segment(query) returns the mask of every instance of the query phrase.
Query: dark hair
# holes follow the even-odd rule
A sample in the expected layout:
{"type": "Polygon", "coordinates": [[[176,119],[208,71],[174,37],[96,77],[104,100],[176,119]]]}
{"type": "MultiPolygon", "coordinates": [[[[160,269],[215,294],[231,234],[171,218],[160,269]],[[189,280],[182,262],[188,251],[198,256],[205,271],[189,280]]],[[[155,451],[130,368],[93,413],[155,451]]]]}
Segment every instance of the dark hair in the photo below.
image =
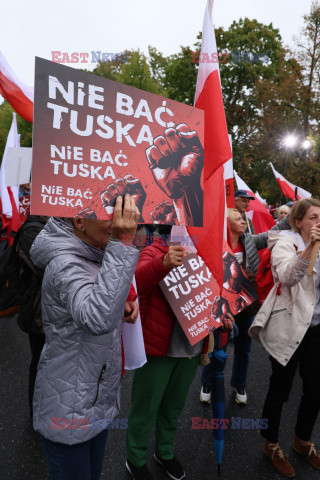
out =
{"type": "Polygon", "coordinates": [[[294,231],[299,232],[299,229],[296,224],[296,220],[301,221],[309,209],[309,208],[313,206],[320,207],[320,200],[312,198],[308,199],[305,199],[295,202],[291,210],[290,217],[289,216],[290,224],[291,226],[294,231]]]}
{"type": "Polygon", "coordinates": [[[161,235],[168,235],[170,234],[172,229],[172,225],[158,225],[157,228],[158,233],[161,235]]]}

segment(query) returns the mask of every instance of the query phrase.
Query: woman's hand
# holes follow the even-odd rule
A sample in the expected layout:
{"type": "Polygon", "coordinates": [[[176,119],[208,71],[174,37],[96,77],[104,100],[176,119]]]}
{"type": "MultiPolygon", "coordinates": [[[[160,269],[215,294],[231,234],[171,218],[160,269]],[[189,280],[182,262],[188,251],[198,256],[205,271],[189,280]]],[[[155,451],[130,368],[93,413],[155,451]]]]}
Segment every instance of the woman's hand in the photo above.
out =
{"type": "Polygon", "coordinates": [[[222,321],[221,332],[228,332],[232,330],[233,330],[233,326],[232,322],[234,322],[234,320],[233,316],[229,313],[226,314],[227,318],[224,316],[222,321]]]}
{"type": "Polygon", "coordinates": [[[139,309],[137,302],[133,301],[126,301],[125,304],[125,311],[124,322],[134,324],[136,321],[138,317],[139,309]]]}
{"type": "Polygon", "coordinates": [[[139,210],[136,206],[134,198],[128,194],[126,194],[124,200],[124,206],[122,209],[123,203],[123,198],[120,196],[117,197],[115,205],[114,210],[113,218],[111,226],[111,234],[114,238],[118,239],[127,244],[131,244],[135,235],[140,214],[139,210]]]}
{"type": "Polygon", "coordinates": [[[168,251],[166,255],[164,256],[163,261],[163,265],[169,270],[182,265],[183,258],[185,254],[185,250],[182,246],[178,245],[173,245],[175,246],[170,246],[168,251]]]}
{"type": "Polygon", "coordinates": [[[319,223],[317,224],[316,224],[311,228],[309,244],[312,245],[314,245],[316,241],[320,241],[320,223],[319,223]]]}

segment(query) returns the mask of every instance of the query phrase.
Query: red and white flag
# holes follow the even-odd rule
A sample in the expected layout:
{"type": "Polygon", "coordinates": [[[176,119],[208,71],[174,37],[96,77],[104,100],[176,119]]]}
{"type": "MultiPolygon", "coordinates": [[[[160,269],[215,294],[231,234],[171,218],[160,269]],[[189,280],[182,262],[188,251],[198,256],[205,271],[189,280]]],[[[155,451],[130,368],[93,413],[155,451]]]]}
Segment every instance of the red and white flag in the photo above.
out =
{"type": "Polygon", "coordinates": [[[260,201],[244,181],[240,178],[238,174],[234,170],[234,174],[238,190],[245,190],[251,196],[255,197],[255,200],[250,200],[246,213],[247,217],[251,219],[256,233],[257,234],[264,232],[272,228],[275,224],[275,222],[268,210],[260,201]]]}
{"type": "Polygon", "coordinates": [[[311,193],[305,190],[300,187],[298,187],[290,182],[282,175],[274,169],[273,165],[270,161],[270,165],[272,169],[278,183],[285,197],[291,199],[292,201],[296,200],[311,198],[311,193]]]}
{"type": "Polygon", "coordinates": [[[263,204],[267,201],[261,197],[258,191],[256,191],[254,195],[256,196],[259,201],[263,204]]]}
{"type": "Polygon", "coordinates": [[[32,88],[24,84],[16,75],[8,63],[1,51],[0,52],[0,94],[9,102],[12,107],[21,117],[30,122],[33,122],[33,112],[34,92],[32,88]]]}
{"type": "Polygon", "coordinates": [[[226,194],[226,204],[228,208],[235,208],[235,192],[234,187],[233,166],[233,160],[231,157],[231,159],[227,161],[224,165],[224,175],[226,194]]]}
{"type": "Polygon", "coordinates": [[[13,118],[10,130],[7,139],[0,170],[0,211],[4,230],[7,229],[9,246],[13,243],[13,238],[10,234],[12,231],[17,232],[21,225],[21,222],[19,212],[19,205],[18,186],[10,187],[6,187],[5,172],[7,160],[7,152],[9,147],[16,147],[20,146],[20,137],[17,130],[16,114],[13,112],[13,118]]]}
{"type": "Polygon", "coordinates": [[[223,240],[225,217],[225,190],[223,166],[232,156],[227,127],[221,88],[218,58],[212,15],[213,0],[208,0],[205,12],[202,33],[202,42],[195,99],[195,107],[205,110],[204,147],[204,211],[202,228],[188,227],[188,231],[194,242],[198,253],[203,259],[220,286],[223,284],[223,240]]]}

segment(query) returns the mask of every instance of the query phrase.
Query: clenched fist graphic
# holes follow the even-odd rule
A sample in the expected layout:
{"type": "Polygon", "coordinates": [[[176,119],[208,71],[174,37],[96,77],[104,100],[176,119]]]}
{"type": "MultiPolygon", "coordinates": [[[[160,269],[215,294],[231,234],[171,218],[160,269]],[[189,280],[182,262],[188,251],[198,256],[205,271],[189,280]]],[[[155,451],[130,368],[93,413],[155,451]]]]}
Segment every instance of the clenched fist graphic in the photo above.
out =
{"type": "Polygon", "coordinates": [[[150,215],[152,222],[158,224],[167,224],[172,225],[177,224],[177,218],[175,209],[173,204],[169,201],[165,201],[154,207],[154,208],[150,215]]]}
{"type": "Polygon", "coordinates": [[[180,124],[174,128],[169,128],[165,130],[163,136],[157,136],[153,141],[153,145],[146,150],[146,156],[153,175],[156,182],[166,195],[172,199],[180,222],[187,225],[202,226],[203,192],[200,183],[200,178],[204,163],[204,152],[200,140],[196,131],[191,131],[189,127],[185,124],[180,124]]]}
{"type": "Polygon", "coordinates": [[[108,214],[112,213],[115,203],[116,199],[119,195],[123,196],[126,194],[130,194],[134,198],[136,205],[140,211],[141,215],[139,222],[143,222],[142,214],[142,210],[146,199],[146,193],[139,179],[128,173],[124,178],[119,178],[112,184],[108,185],[107,189],[101,193],[101,200],[108,214]]]}

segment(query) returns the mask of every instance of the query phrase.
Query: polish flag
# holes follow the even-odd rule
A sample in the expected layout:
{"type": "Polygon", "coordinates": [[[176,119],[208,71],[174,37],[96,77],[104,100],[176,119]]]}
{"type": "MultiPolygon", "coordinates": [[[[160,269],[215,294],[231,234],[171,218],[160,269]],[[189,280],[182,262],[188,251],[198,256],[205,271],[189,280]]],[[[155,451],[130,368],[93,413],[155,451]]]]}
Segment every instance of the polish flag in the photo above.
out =
{"type": "Polygon", "coordinates": [[[256,191],[254,195],[256,196],[258,200],[262,203],[266,202],[266,200],[261,197],[258,191],[256,191]]]}
{"type": "Polygon", "coordinates": [[[221,288],[223,284],[223,264],[222,260],[225,216],[225,195],[224,172],[223,166],[232,156],[231,148],[229,140],[222,95],[220,79],[218,57],[212,15],[213,0],[208,0],[205,12],[202,33],[202,45],[199,60],[199,66],[195,99],[195,107],[205,110],[204,143],[204,211],[202,228],[188,227],[188,231],[194,242],[198,253],[203,259],[221,288]]]}
{"type": "Polygon", "coordinates": [[[6,186],[5,177],[5,168],[7,161],[7,152],[9,147],[16,147],[20,146],[20,137],[17,130],[16,114],[14,113],[11,127],[8,136],[2,160],[0,171],[0,211],[3,225],[3,229],[7,229],[9,246],[13,243],[13,237],[9,234],[12,232],[17,232],[21,225],[21,221],[19,211],[19,203],[18,188],[17,186],[9,187],[6,186]]]}
{"type": "Polygon", "coordinates": [[[234,174],[238,190],[244,190],[252,196],[255,197],[255,200],[250,200],[246,213],[247,217],[251,219],[255,230],[255,233],[258,234],[269,230],[275,225],[275,221],[272,216],[269,212],[267,208],[263,205],[252,191],[244,181],[240,178],[238,174],[234,170],[234,174]]]}
{"type": "Polygon", "coordinates": [[[292,201],[296,200],[296,190],[297,192],[297,200],[311,198],[311,193],[289,182],[285,177],[275,170],[272,163],[270,161],[270,165],[272,169],[278,183],[285,197],[291,199],[292,201]]]}
{"type": "Polygon", "coordinates": [[[32,123],[33,121],[33,110],[34,94],[33,89],[20,81],[6,60],[1,51],[0,52],[0,93],[10,104],[15,111],[24,119],[32,123]]]}
{"type": "Polygon", "coordinates": [[[224,178],[225,182],[226,198],[226,204],[228,208],[235,208],[235,192],[234,187],[233,166],[233,160],[231,157],[231,159],[227,161],[224,165],[224,178]]]}

